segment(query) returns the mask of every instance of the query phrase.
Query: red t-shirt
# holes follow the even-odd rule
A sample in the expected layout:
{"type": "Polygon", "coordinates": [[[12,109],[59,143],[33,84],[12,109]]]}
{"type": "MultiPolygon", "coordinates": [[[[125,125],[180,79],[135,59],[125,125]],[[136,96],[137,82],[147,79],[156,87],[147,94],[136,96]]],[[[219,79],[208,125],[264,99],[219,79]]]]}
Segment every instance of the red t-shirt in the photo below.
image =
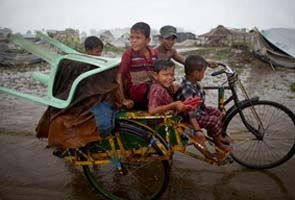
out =
{"type": "Polygon", "coordinates": [[[150,72],[153,71],[154,64],[158,57],[157,53],[151,48],[147,46],[147,50],[149,51],[150,56],[151,57],[147,58],[142,54],[133,50],[130,48],[125,51],[122,57],[121,63],[117,72],[122,74],[125,79],[126,77],[128,84],[129,94],[130,98],[139,103],[144,101],[145,96],[147,89],[146,83],[150,81],[152,81],[151,74],[150,72]]]}
{"type": "Polygon", "coordinates": [[[167,89],[160,85],[161,84],[155,83],[151,85],[148,96],[148,108],[156,108],[156,107],[169,104],[173,102],[173,96],[172,98],[173,89],[171,88],[167,89]]]}

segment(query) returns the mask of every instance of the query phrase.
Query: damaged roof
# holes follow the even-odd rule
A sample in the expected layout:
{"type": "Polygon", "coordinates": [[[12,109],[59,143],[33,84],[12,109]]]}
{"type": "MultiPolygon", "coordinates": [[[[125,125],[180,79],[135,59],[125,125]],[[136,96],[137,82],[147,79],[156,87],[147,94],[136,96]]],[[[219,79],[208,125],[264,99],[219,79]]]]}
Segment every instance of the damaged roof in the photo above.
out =
{"type": "Polygon", "coordinates": [[[266,39],[271,43],[284,52],[289,55],[293,57],[295,57],[295,29],[281,28],[274,28],[270,29],[261,31],[261,33],[265,39],[266,39]]]}

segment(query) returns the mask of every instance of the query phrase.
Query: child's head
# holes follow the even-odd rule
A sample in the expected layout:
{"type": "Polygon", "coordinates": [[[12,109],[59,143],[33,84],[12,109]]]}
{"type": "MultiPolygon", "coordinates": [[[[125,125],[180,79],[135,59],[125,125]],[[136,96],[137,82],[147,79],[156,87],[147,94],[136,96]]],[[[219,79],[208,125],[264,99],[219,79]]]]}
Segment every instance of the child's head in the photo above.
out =
{"type": "Polygon", "coordinates": [[[175,66],[174,62],[170,60],[161,60],[161,59],[156,61],[154,68],[155,75],[154,76],[155,80],[164,87],[168,88],[168,87],[172,86],[174,80],[174,76],[175,66]]]}
{"type": "Polygon", "coordinates": [[[173,49],[172,48],[175,43],[177,36],[176,32],[177,32],[175,27],[168,25],[164,26],[160,29],[160,35],[159,39],[162,46],[167,50],[173,49]]]}
{"type": "Polygon", "coordinates": [[[87,54],[97,56],[101,56],[102,51],[104,46],[102,41],[98,38],[95,36],[89,36],[89,38],[88,36],[84,42],[84,46],[87,54]]]}
{"type": "Polygon", "coordinates": [[[195,80],[197,81],[201,81],[203,79],[205,71],[208,65],[209,65],[207,61],[202,57],[198,55],[191,55],[187,57],[185,61],[185,72],[186,76],[190,76],[191,77],[195,80]]]}
{"type": "Polygon", "coordinates": [[[147,47],[150,41],[150,26],[146,23],[142,22],[138,22],[131,27],[130,34],[130,38],[131,48],[135,51],[140,51],[147,47]]]}

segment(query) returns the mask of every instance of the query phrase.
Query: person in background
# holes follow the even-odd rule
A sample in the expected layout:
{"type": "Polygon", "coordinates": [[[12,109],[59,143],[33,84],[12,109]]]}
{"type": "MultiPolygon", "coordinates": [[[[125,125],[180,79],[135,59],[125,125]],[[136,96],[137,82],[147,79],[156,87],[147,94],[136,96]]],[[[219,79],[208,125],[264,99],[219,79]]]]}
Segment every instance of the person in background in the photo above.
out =
{"type": "MultiPolygon", "coordinates": [[[[168,25],[166,25],[160,28],[160,35],[159,37],[160,45],[155,48],[156,51],[160,59],[172,59],[184,65],[185,63],[185,57],[179,54],[175,48],[173,48],[177,38],[177,30],[174,26],[168,25]]],[[[214,68],[218,66],[217,65],[215,61],[211,60],[207,60],[208,63],[210,68],[214,68]]]]}
{"type": "Polygon", "coordinates": [[[103,49],[104,46],[102,41],[98,38],[95,36],[90,36],[85,39],[84,44],[85,50],[88,55],[99,56],[101,56],[103,49]]]}
{"type": "Polygon", "coordinates": [[[155,49],[157,52],[160,59],[164,59],[168,60],[172,58],[174,60],[184,65],[185,59],[183,56],[179,55],[176,49],[174,48],[173,47],[176,41],[177,37],[176,31],[177,32],[176,28],[170,25],[165,25],[167,26],[163,26],[160,30],[160,35],[159,37],[160,45],[155,48],[155,49]]]}

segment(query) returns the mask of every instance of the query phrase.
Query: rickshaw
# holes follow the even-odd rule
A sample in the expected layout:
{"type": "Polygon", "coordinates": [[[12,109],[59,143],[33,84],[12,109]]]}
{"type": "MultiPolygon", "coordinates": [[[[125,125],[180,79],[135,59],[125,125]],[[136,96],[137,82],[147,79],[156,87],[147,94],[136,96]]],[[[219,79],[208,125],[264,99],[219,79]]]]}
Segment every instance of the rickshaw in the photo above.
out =
{"type": "MultiPolygon", "coordinates": [[[[273,101],[261,100],[257,97],[249,97],[236,72],[228,66],[222,63],[218,63],[220,70],[213,72],[212,76],[226,75],[227,84],[204,88],[210,90],[216,90],[218,94],[218,108],[226,113],[223,122],[223,134],[228,135],[234,140],[233,150],[224,162],[219,162],[207,159],[189,147],[192,143],[189,135],[192,130],[191,126],[180,117],[174,114],[150,115],[144,111],[134,111],[120,110],[115,116],[115,127],[108,136],[90,143],[85,146],[69,149],[62,158],[76,166],[81,166],[89,182],[100,194],[109,199],[157,199],[164,193],[169,181],[169,174],[174,153],[179,152],[216,166],[225,165],[234,161],[246,167],[254,169],[268,169],[281,165],[291,158],[295,152],[295,114],[286,107],[273,101]],[[225,91],[230,91],[230,96],[226,98],[225,91]]],[[[47,96],[41,97],[16,91],[8,88],[0,87],[0,92],[14,96],[44,105],[62,109],[70,105],[77,87],[81,81],[90,76],[117,67],[120,63],[120,59],[116,58],[95,57],[82,54],[39,32],[37,36],[58,48],[62,53],[56,53],[42,48],[18,35],[10,35],[9,40],[43,59],[50,64],[50,74],[44,74],[37,72],[32,73],[33,78],[47,85],[47,96]],[[59,99],[53,95],[52,90],[60,62],[65,59],[90,64],[97,67],[80,75],[73,82],[67,100],[59,99]]],[[[212,144],[211,148],[212,152],[217,151],[212,139],[207,135],[208,144],[212,144]]]]}

